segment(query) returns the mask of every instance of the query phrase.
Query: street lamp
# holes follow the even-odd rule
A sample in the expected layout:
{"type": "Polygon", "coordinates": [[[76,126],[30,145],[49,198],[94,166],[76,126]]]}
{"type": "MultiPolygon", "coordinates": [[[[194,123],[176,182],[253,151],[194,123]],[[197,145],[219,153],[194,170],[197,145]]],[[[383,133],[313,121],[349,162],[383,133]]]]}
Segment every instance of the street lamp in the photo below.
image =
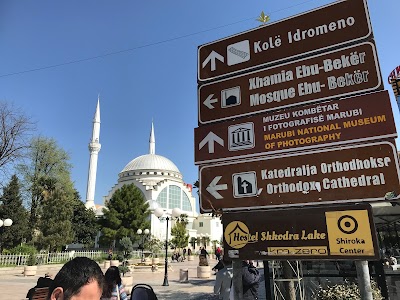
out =
{"type": "Polygon", "coordinates": [[[4,221],[0,219],[0,227],[1,231],[0,240],[0,254],[2,251],[2,245],[3,237],[3,233],[5,229],[5,227],[8,227],[12,225],[13,221],[9,218],[5,219],[4,221]]]}
{"type": "Polygon", "coordinates": [[[144,259],[143,257],[144,245],[144,239],[145,235],[147,235],[150,233],[149,229],[145,229],[143,232],[141,229],[138,229],[137,232],[137,234],[141,236],[141,247],[140,245],[141,251],[141,260],[143,263],[144,259]]]}
{"type": "MultiPolygon", "coordinates": [[[[168,229],[169,221],[170,219],[168,215],[164,218],[161,217],[164,215],[164,210],[159,207],[154,210],[154,215],[160,219],[160,220],[165,219],[166,221],[166,230],[165,251],[165,268],[163,286],[169,286],[168,277],[168,239],[169,227],[168,229]]],[[[172,208],[171,218],[172,220],[172,217],[179,217],[182,213],[182,211],[178,208],[174,208],[173,210],[172,208]]]]}

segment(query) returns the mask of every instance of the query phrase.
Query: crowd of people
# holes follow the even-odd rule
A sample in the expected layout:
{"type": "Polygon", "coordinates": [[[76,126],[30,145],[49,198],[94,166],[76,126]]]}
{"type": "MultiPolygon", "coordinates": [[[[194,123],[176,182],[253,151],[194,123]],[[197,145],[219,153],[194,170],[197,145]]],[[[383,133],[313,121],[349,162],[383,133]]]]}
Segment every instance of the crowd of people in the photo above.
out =
{"type": "MultiPolygon", "coordinates": [[[[211,270],[215,272],[216,278],[214,288],[214,293],[222,300],[233,300],[234,298],[233,277],[232,260],[229,258],[223,255],[223,251],[219,246],[215,250],[215,256],[217,261],[216,265],[211,270]]],[[[260,274],[257,268],[254,264],[252,260],[242,260],[242,277],[243,299],[246,300],[250,300],[258,299],[258,291],[260,280],[260,274]]]]}
{"type": "MultiPolygon", "coordinates": [[[[34,288],[30,289],[26,297],[32,300],[35,288],[48,287],[49,289],[47,300],[90,300],[94,299],[107,300],[127,300],[128,296],[122,283],[119,268],[115,266],[110,266],[104,275],[97,262],[85,257],[76,257],[65,264],[56,275],[53,279],[51,274],[47,274],[43,277],[39,278],[37,284],[34,288]]],[[[218,295],[220,300],[233,300],[233,294],[232,277],[233,279],[232,261],[223,255],[222,251],[220,248],[214,253],[218,263],[213,267],[216,277],[214,288],[214,293],[218,295]]],[[[242,261],[242,271],[243,299],[258,299],[258,291],[260,276],[258,269],[254,266],[252,261],[242,261]]],[[[208,252],[203,247],[198,254],[203,256],[208,257],[208,252]]],[[[186,252],[182,255],[185,256],[186,252]]]]}
{"type": "MultiPolygon", "coordinates": [[[[218,263],[213,269],[216,270],[216,278],[214,288],[214,293],[218,295],[221,300],[234,300],[233,276],[232,261],[229,259],[221,257],[218,263]]],[[[251,300],[258,299],[259,295],[258,292],[260,281],[260,274],[256,266],[254,266],[253,261],[249,260],[242,260],[242,276],[243,298],[245,300],[251,300]]]]}
{"type": "Polygon", "coordinates": [[[182,256],[179,251],[180,250],[177,250],[172,254],[171,259],[172,261],[181,262],[186,260],[186,256],[190,256],[192,255],[192,251],[189,247],[189,249],[184,248],[182,251],[182,256]]]}
{"type": "Polygon", "coordinates": [[[108,269],[104,275],[97,262],[85,257],[77,257],[64,264],[53,280],[49,274],[39,278],[37,284],[34,288],[30,289],[27,295],[27,299],[32,299],[36,288],[48,287],[49,289],[47,300],[98,300],[127,300],[128,298],[121,281],[120,272],[118,267],[113,266],[108,269]]]}

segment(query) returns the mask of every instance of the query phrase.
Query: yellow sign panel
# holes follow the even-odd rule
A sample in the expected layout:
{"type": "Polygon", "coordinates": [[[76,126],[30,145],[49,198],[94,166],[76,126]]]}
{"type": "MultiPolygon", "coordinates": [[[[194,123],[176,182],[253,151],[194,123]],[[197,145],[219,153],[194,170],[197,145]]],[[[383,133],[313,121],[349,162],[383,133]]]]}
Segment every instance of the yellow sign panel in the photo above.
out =
{"type": "Polygon", "coordinates": [[[370,222],[367,210],[347,210],[345,211],[337,211],[325,212],[330,252],[331,255],[346,256],[375,256],[370,222]]]}

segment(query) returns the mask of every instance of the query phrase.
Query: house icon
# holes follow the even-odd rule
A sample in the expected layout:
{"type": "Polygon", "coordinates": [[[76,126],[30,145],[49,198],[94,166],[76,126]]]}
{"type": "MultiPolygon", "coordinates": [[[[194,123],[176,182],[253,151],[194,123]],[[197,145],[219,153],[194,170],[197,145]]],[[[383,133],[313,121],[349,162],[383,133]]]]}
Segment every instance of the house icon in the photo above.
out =
{"type": "Polygon", "coordinates": [[[249,235],[249,231],[247,227],[244,223],[236,221],[237,222],[232,222],[227,226],[225,235],[225,239],[229,246],[236,249],[244,247],[248,242],[249,235]]]}
{"type": "Polygon", "coordinates": [[[249,197],[256,196],[257,192],[257,177],[255,171],[251,171],[249,172],[238,173],[232,174],[233,192],[233,196],[236,198],[249,197]]]}

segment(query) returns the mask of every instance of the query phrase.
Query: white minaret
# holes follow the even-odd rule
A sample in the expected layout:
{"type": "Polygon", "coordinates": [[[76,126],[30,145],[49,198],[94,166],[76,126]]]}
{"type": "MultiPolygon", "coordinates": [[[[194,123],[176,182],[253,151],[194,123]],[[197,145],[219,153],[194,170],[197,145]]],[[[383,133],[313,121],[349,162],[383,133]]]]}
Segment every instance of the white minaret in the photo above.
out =
{"type": "Polygon", "coordinates": [[[89,144],[90,157],[89,166],[88,178],[87,185],[86,202],[85,206],[88,208],[95,209],[95,205],[94,201],[96,180],[98,154],[101,148],[101,144],[99,143],[100,127],[100,109],[99,96],[98,98],[96,110],[93,121],[92,139],[89,144]]]}
{"type": "Polygon", "coordinates": [[[153,121],[151,125],[151,130],[149,144],[149,154],[155,154],[155,139],[154,130],[153,121]]]}

